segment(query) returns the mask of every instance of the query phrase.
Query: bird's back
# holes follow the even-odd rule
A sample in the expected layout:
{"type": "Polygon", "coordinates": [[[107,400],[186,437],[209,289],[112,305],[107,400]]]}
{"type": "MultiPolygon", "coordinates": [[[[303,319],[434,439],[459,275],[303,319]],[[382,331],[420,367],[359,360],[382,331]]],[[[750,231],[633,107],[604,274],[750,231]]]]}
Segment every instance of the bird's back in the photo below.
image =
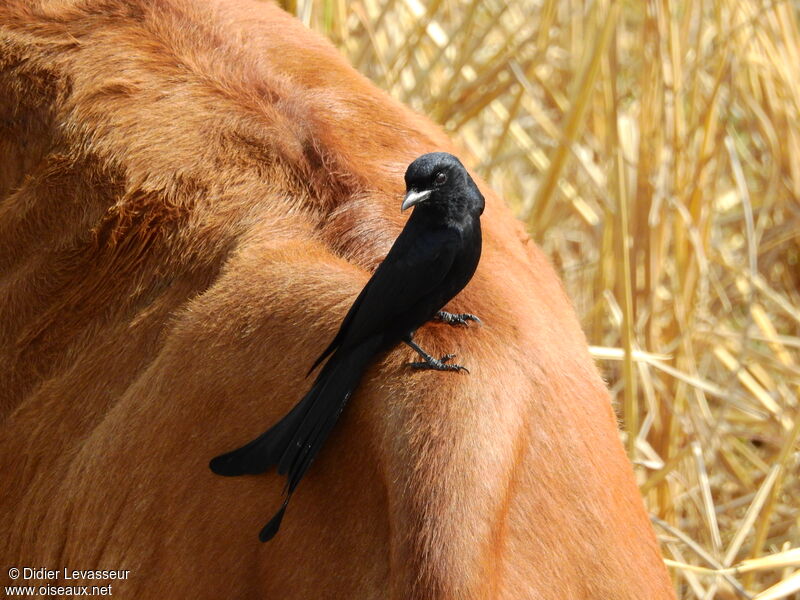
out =
{"type": "Polygon", "coordinates": [[[383,335],[383,348],[387,349],[403,340],[409,334],[434,317],[439,310],[466,286],[477,268],[481,250],[480,225],[477,219],[466,228],[420,219],[413,213],[396,242],[370,279],[363,298],[352,317],[342,325],[343,333],[340,347],[347,348],[378,331],[383,335]]]}

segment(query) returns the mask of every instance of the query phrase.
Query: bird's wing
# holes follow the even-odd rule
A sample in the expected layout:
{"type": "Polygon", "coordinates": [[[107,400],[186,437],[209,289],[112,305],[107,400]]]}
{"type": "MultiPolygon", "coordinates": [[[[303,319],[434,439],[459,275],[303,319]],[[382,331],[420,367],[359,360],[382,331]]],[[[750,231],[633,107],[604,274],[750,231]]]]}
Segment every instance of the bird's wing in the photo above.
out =
{"type": "Polygon", "coordinates": [[[405,228],[382,263],[378,267],[349,310],[332,342],[314,363],[309,373],[344,342],[357,342],[368,337],[381,329],[395,317],[407,311],[409,307],[437,288],[451,268],[457,254],[458,242],[456,234],[450,230],[428,231],[424,236],[413,230],[410,235],[405,228]]]}
{"type": "Polygon", "coordinates": [[[314,371],[318,365],[322,363],[339,346],[353,316],[358,310],[366,294],[372,280],[371,278],[359,294],[359,295],[351,306],[343,320],[336,335],[330,344],[316,360],[309,370],[307,375],[314,371]]]}

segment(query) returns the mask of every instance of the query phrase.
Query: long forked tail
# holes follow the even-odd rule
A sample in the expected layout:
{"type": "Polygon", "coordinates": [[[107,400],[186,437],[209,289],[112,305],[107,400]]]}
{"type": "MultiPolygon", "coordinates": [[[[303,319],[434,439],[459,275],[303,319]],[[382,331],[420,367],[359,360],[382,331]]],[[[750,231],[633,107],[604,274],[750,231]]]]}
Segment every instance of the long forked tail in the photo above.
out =
{"type": "Polygon", "coordinates": [[[267,541],[276,534],[290,498],[306,471],[326,441],[353,391],[357,386],[361,376],[380,346],[380,338],[371,338],[352,349],[336,352],[324,366],[308,393],[274,426],[247,444],[235,450],[212,459],[209,466],[214,473],[226,476],[262,473],[276,465],[279,473],[287,475],[286,496],[280,509],[260,533],[260,541],[267,541]]]}

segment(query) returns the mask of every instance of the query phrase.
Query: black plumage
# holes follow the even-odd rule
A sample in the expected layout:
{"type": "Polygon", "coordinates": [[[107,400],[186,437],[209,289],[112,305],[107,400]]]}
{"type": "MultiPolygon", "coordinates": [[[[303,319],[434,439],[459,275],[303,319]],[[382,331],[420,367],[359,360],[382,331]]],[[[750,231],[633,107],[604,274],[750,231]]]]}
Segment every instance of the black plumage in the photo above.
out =
{"type": "Polygon", "coordinates": [[[387,255],[351,306],[333,340],[312,366],[309,373],[327,359],[309,391],[286,416],[262,435],[241,448],[214,458],[209,465],[213,472],[227,476],[261,473],[276,465],[279,474],[287,475],[286,497],[280,509],[259,534],[262,541],[270,540],[277,531],[291,495],[325,442],[366,368],[377,354],[405,341],[423,357],[420,362],[411,363],[411,367],[458,371],[466,368],[448,362],[454,354],[435,359],[425,352],[412,340],[415,329],[435,317],[449,324],[465,324],[470,320],[479,321],[474,315],[445,313],[440,309],[467,284],[475,272],[481,253],[480,217],[484,208],[484,199],[471,177],[457,158],[447,153],[430,153],[417,158],[407,169],[405,179],[407,191],[401,209],[415,207],[408,221],[387,255]]]}

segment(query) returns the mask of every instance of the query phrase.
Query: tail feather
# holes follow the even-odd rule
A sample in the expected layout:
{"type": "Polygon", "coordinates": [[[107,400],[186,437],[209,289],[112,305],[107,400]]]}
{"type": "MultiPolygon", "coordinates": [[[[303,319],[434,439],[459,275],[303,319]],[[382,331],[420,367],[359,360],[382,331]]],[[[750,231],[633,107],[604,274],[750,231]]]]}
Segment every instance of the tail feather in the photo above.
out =
{"type": "Polygon", "coordinates": [[[330,434],[351,394],[349,391],[342,400],[339,410],[330,412],[324,419],[318,423],[309,437],[301,452],[295,452],[293,457],[290,456],[292,465],[288,467],[288,492],[291,494],[310,466],[316,455],[330,434]]]}
{"type": "Polygon", "coordinates": [[[291,494],[287,494],[287,495],[283,502],[281,507],[265,526],[262,529],[259,534],[259,540],[262,542],[266,542],[272,539],[277,534],[291,496],[291,494]]]}
{"type": "Polygon", "coordinates": [[[262,530],[258,538],[266,542],[277,533],[290,498],[295,489],[328,438],[348,400],[357,386],[362,374],[380,347],[380,338],[375,337],[345,351],[337,350],[324,366],[308,393],[298,402],[292,410],[270,429],[249,443],[238,449],[211,459],[210,468],[215,473],[228,476],[261,473],[276,465],[279,474],[287,475],[286,498],[278,511],[262,530]]]}
{"type": "Polygon", "coordinates": [[[278,473],[288,475],[288,492],[293,491],[326,441],[351,395],[357,386],[363,372],[379,347],[380,339],[372,339],[343,353],[337,351],[323,369],[318,381],[321,385],[315,399],[292,438],[292,443],[287,446],[278,464],[278,473]]]}
{"type": "Polygon", "coordinates": [[[281,456],[291,441],[293,435],[310,408],[310,397],[313,390],[313,386],[311,391],[286,414],[281,420],[268,430],[247,444],[237,449],[214,458],[210,461],[209,468],[216,474],[226,476],[236,476],[248,474],[261,474],[279,463],[281,456]]]}

